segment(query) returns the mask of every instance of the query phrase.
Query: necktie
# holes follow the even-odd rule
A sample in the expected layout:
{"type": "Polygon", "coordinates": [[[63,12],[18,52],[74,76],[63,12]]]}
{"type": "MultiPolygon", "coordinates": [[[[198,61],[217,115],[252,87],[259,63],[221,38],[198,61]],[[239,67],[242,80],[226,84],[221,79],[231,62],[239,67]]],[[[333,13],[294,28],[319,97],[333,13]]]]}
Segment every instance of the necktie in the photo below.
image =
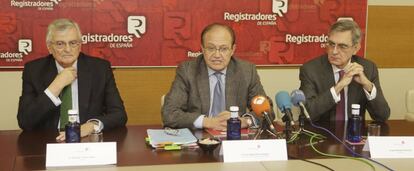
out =
{"type": "Polygon", "coordinates": [[[211,112],[211,116],[217,116],[220,112],[224,111],[225,107],[225,96],[223,92],[223,83],[221,79],[222,72],[215,72],[214,75],[216,76],[217,80],[217,82],[214,89],[213,100],[212,108],[211,112]]]}
{"type": "Polygon", "coordinates": [[[72,109],[72,99],[71,86],[70,84],[64,88],[61,93],[61,100],[62,102],[60,108],[60,128],[64,128],[66,124],[68,121],[68,110],[72,109]]]}
{"type": "MultiPolygon", "coordinates": [[[[337,121],[341,121],[345,120],[345,93],[343,88],[340,93],[340,100],[336,107],[336,119],[337,121]]],[[[339,76],[338,83],[339,81],[343,76],[344,74],[344,71],[342,70],[340,71],[339,72],[339,76]]]]}

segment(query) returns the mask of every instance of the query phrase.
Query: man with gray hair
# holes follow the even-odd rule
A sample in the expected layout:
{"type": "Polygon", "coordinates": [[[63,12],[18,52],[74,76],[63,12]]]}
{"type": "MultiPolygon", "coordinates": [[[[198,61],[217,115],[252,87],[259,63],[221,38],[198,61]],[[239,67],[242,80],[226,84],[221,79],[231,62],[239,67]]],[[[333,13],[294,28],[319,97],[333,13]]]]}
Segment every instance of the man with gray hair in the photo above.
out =
{"type": "MultiPolygon", "coordinates": [[[[84,137],[95,131],[105,130],[126,125],[127,117],[123,103],[116,86],[110,63],[108,61],[81,53],[81,32],[77,23],[68,19],[57,19],[48,26],[46,41],[49,55],[26,63],[24,69],[22,78],[23,82],[17,117],[20,128],[27,130],[58,129],[63,128],[68,121],[68,109],[74,109],[78,111],[78,120],[81,125],[81,136],[84,137]]],[[[56,139],[61,142],[65,139],[63,131],[56,139]]]]}
{"type": "Polygon", "coordinates": [[[317,121],[347,121],[351,114],[351,104],[359,104],[361,116],[364,118],[365,110],[368,110],[372,119],[376,121],[384,121],[388,119],[390,115],[390,109],[384,97],[380,84],[377,67],[374,63],[364,58],[355,55],[361,47],[361,32],[359,27],[353,20],[339,20],[331,26],[326,45],[326,54],[305,63],[300,69],[300,73],[299,77],[301,82],[300,89],[304,91],[307,102],[306,106],[308,109],[312,120],[317,121]]]}

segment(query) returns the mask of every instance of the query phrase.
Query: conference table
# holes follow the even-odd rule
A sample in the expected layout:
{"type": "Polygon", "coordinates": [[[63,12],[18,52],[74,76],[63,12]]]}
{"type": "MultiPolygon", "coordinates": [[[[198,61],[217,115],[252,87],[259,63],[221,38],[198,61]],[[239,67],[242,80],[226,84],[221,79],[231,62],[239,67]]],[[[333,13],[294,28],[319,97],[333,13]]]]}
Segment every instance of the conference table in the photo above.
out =
{"type": "MultiPolygon", "coordinates": [[[[300,159],[307,159],[311,161],[323,164],[335,170],[372,170],[368,166],[353,160],[324,157],[315,152],[309,145],[309,138],[305,136],[294,142],[288,144],[287,148],[289,159],[288,161],[250,162],[232,163],[223,163],[223,156],[219,154],[220,148],[211,153],[207,153],[198,148],[194,149],[187,149],[176,151],[170,151],[156,150],[147,145],[145,141],[146,133],[146,129],[162,129],[161,125],[128,125],[128,126],[103,132],[104,142],[117,142],[117,162],[116,166],[109,167],[85,168],[76,168],[76,170],[171,170],[285,170],[326,170],[325,168],[306,162],[300,159]]],[[[46,143],[57,143],[55,139],[59,132],[55,131],[32,131],[8,130],[6,131],[0,131],[0,170],[45,170],[46,148],[46,143]]],[[[381,123],[381,136],[410,136],[414,135],[414,123],[403,120],[390,120],[385,123],[381,123]]],[[[319,151],[341,155],[352,156],[343,146],[327,134],[320,130],[313,128],[307,124],[306,129],[326,135],[327,139],[314,145],[319,151]]],[[[396,170],[406,170],[410,168],[414,168],[414,159],[377,159],[381,162],[396,170]]],[[[362,145],[356,145],[350,147],[364,156],[369,157],[369,152],[362,151],[362,145]]],[[[193,130],[196,138],[208,137],[209,134],[200,130],[193,130]]],[[[339,136],[343,132],[329,127],[329,123],[326,125],[320,124],[331,130],[339,136]]],[[[375,164],[376,170],[383,170],[385,169],[375,164]]],[[[284,128],[277,125],[277,130],[280,131],[284,128]]],[[[362,132],[366,132],[364,128],[362,132]]]]}

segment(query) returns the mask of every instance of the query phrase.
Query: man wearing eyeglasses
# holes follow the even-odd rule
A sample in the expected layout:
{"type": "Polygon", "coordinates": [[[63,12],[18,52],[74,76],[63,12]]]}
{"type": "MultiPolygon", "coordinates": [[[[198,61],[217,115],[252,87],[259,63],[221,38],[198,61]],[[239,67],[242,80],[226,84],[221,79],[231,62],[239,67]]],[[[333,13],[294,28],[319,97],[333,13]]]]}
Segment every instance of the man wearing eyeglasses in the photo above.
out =
{"type": "MultiPolygon", "coordinates": [[[[24,130],[63,129],[67,121],[67,110],[74,109],[78,111],[78,121],[81,125],[81,136],[83,137],[88,135],[94,131],[99,133],[102,129],[106,130],[125,125],[127,117],[122,100],[117,89],[109,61],[89,56],[81,52],[81,33],[78,24],[71,20],[67,19],[58,19],[49,24],[47,32],[46,42],[50,55],[32,61],[25,64],[22,78],[23,80],[23,90],[19,102],[19,106],[17,118],[20,127],[24,130]]],[[[56,141],[63,141],[65,137],[62,131],[56,141]]]]}
{"type": "Polygon", "coordinates": [[[331,26],[326,45],[326,54],[316,58],[304,64],[300,69],[300,78],[301,82],[300,89],[304,91],[307,99],[307,107],[313,121],[346,121],[351,114],[351,104],[359,104],[361,108],[360,113],[364,119],[366,108],[370,114],[371,118],[377,121],[384,121],[388,119],[390,115],[390,109],[387,102],[384,97],[380,84],[377,67],[374,63],[364,58],[355,55],[360,48],[361,32],[358,25],[353,20],[339,20],[331,26]]]}
{"type": "MultiPolygon", "coordinates": [[[[230,106],[238,106],[240,110],[238,114],[244,114],[250,105],[250,100],[257,95],[265,95],[260,79],[257,73],[255,65],[237,58],[233,56],[236,48],[234,31],[228,26],[220,24],[211,24],[202,30],[201,39],[201,43],[202,55],[198,56],[195,60],[185,61],[178,66],[175,79],[172,84],[170,91],[165,97],[165,102],[162,111],[162,119],[165,126],[176,128],[209,128],[219,130],[226,130],[226,121],[231,116],[228,111],[230,106]]],[[[251,115],[241,118],[242,127],[247,127],[252,125],[255,121],[251,115]]]]}

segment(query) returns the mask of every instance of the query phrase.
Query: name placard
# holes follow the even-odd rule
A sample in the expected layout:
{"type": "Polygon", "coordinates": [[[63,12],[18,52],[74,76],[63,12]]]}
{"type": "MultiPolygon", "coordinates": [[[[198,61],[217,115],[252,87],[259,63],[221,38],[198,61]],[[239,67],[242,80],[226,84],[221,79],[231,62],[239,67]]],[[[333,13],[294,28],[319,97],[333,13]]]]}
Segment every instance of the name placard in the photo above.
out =
{"type": "Polygon", "coordinates": [[[369,149],[371,156],[371,158],[414,158],[414,137],[409,136],[371,136],[373,137],[368,137],[369,149]]]}
{"type": "Polygon", "coordinates": [[[224,162],[240,162],[261,161],[269,161],[286,160],[288,159],[287,154],[287,150],[286,143],[285,139],[273,139],[271,140],[240,140],[224,141],[222,142],[223,154],[224,162]]]}
{"type": "Polygon", "coordinates": [[[63,167],[85,166],[104,165],[111,165],[117,163],[116,142],[99,142],[97,143],[59,143],[47,144],[46,155],[46,168],[63,167]]]}

